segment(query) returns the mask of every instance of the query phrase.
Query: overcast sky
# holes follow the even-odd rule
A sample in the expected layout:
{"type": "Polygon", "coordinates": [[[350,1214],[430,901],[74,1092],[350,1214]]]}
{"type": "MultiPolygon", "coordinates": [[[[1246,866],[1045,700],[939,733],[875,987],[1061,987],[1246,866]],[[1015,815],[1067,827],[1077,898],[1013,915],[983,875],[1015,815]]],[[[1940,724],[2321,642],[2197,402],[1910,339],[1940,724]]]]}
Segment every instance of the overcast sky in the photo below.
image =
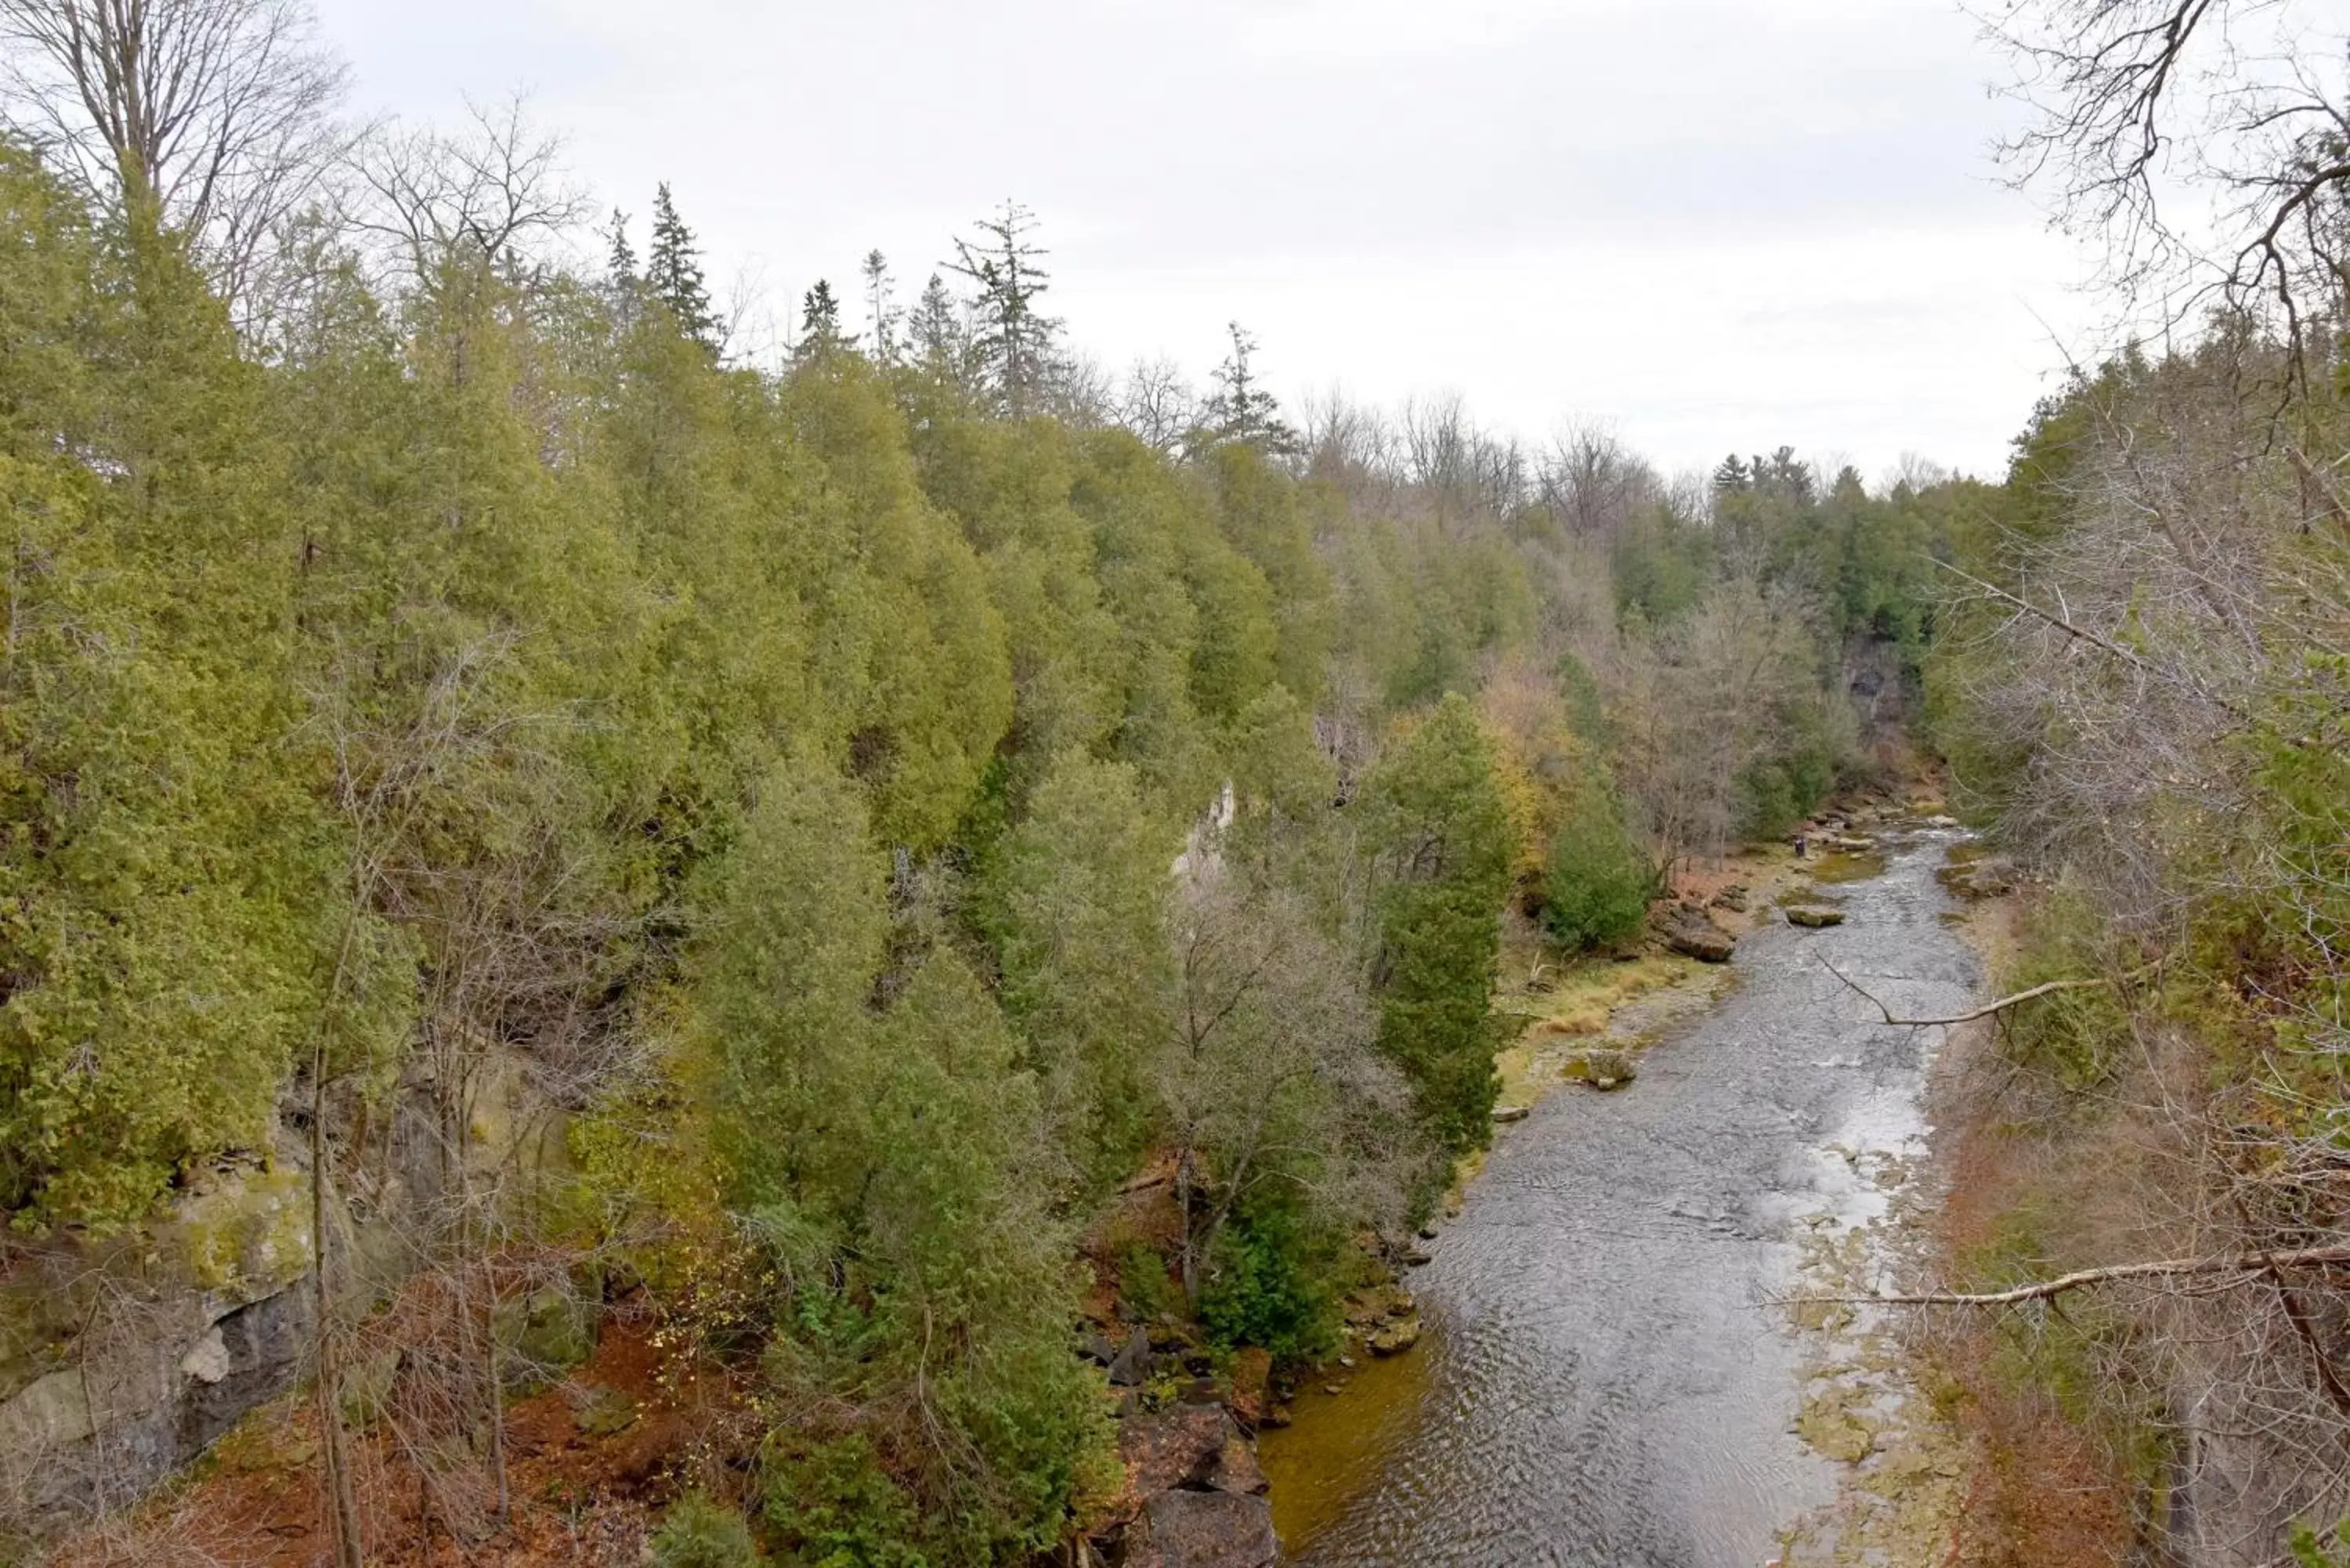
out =
{"type": "Polygon", "coordinates": [[[1669,469],[1791,442],[1805,454],[1849,456],[1874,481],[1908,452],[1990,474],[2087,320],[2085,259],[1995,174],[1988,147],[2011,109],[1986,90],[2005,69],[1951,0],[323,0],[324,30],[356,68],[359,107],[432,121],[523,87],[600,200],[636,213],[639,247],[654,182],[667,178],[719,284],[758,275],[778,310],[820,275],[850,297],[860,256],[879,245],[914,291],[972,219],[1009,196],[1037,211],[1055,279],[1050,300],[1079,347],[1112,366],[1165,353],[1204,379],[1236,317],[1261,339],[1260,370],[1287,397],[1334,385],[1371,402],[1451,389],[1486,423],[1538,441],[1572,419],[1604,419],[1669,469]]]}

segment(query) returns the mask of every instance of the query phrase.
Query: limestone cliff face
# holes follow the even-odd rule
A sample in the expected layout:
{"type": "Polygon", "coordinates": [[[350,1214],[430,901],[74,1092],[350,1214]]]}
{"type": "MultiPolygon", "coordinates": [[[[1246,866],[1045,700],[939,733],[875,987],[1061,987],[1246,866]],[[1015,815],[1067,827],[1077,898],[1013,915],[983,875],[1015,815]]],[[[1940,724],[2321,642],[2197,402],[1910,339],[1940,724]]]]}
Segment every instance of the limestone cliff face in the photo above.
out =
{"type": "Polygon", "coordinates": [[[1900,740],[1915,732],[1916,703],[1903,670],[1901,646],[1891,639],[1863,633],[1847,639],[1841,653],[1842,680],[1859,727],[1859,740],[1864,747],[1872,749],[1889,741],[1900,740]]]}
{"type": "MultiPolygon", "coordinates": [[[[48,1536],[78,1517],[127,1505],[201,1453],[249,1410],[291,1389],[307,1374],[315,1342],[315,1238],[307,1137],[283,1134],[276,1158],[199,1173],[170,1208],[139,1229],[103,1241],[61,1238],[19,1248],[0,1268],[0,1542],[48,1536]]],[[[355,1312],[382,1301],[427,1257],[459,1168],[536,1177],[564,1158],[564,1116],[510,1059],[474,1075],[457,1116],[422,1076],[401,1084],[369,1113],[350,1100],[328,1118],[335,1171],[326,1223],[337,1299],[355,1312]]],[[[564,1361],[580,1356],[581,1303],[543,1304],[536,1294],[501,1314],[501,1336],[524,1360],[541,1361],[535,1339],[561,1338],[564,1361]]]]}
{"type": "Polygon", "coordinates": [[[102,1243],[57,1243],[21,1258],[0,1285],[0,1530],[37,1534],[77,1513],[126,1503],[200,1451],[248,1409],[291,1386],[310,1336],[312,1293],[301,1287],[311,1272],[310,1184],[305,1171],[255,1169],[221,1175],[148,1228],[102,1243]]]}

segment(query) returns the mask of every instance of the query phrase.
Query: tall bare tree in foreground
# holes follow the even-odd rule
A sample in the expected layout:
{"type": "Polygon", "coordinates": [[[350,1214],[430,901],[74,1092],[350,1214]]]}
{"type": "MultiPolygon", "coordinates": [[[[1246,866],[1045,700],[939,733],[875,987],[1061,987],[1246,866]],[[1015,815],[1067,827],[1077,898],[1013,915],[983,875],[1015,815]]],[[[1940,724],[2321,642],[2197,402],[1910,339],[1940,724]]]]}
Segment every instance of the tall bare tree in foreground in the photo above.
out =
{"type": "Polygon", "coordinates": [[[41,146],[102,205],[118,205],[135,223],[184,231],[230,297],[239,296],[279,222],[311,200],[344,140],[334,112],[346,87],[347,70],[317,39],[312,12],[304,0],[0,0],[0,85],[5,85],[12,127],[41,146]]]}
{"type": "Polygon", "coordinates": [[[2107,245],[2110,277],[2132,306],[2163,303],[2174,323],[2215,305],[2274,321],[2295,342],[2312,319],[2339,313],[2350,268],[2350,27],[2337,7],[2303,0],[1996,0],[1984,20],[2021,66],[2017,90],[2035,117],[2003,150],[2018,179],[2043,192],[2064,227],[2107,245]]]}

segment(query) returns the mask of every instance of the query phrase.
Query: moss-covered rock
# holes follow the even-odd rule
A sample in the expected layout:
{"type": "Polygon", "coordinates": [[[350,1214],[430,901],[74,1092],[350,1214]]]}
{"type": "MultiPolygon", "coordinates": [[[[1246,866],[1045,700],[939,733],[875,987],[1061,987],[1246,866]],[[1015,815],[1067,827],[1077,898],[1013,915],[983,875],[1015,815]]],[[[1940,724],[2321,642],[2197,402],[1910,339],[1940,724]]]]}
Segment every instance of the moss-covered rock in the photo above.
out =
{"type": "Polygon", "coordinates": [[[1841,1387],[1830,1387],[1807,1401],[1796,1422],[1797,1434],[1813,1449],[1828,1458],[1845,1463],[1856,1463],[1867,1456],[1876,1444],[1875,1428],[1852,1409],[1849,1393],[1841,1387]]]}
{"type": "Polygon", "coordinates": [[[158,1251],[166,1256],[176,1253],[195,1288],[239,1305],[276,1293],[309,1272],[313,1256],[310,1186],[307,1172],[257,1169],[222,1176],[182,1203],[173,1218],[158,1230],[158,1251]]]}
{"type": "Polygon", "coordinates": [[[567,1282],[548,1284],[500,1309],[497,1321],[498,1334],[508,1359],[508,1380],[525,1386],[536,1382],[552,1373],[584,1363],[594,1351],[599,1309],[598,1303],[567,1282]]]}
{"type": "Polygon", "coordinates": [[[1628,1053],[1609,1048],[1597,1048],[1571,1054],[1561,1067],[1564,1080],[1604,1090],[1613,1090],[1626,1086],[1638,1076],[1638,1068],[1628,1053]]]}

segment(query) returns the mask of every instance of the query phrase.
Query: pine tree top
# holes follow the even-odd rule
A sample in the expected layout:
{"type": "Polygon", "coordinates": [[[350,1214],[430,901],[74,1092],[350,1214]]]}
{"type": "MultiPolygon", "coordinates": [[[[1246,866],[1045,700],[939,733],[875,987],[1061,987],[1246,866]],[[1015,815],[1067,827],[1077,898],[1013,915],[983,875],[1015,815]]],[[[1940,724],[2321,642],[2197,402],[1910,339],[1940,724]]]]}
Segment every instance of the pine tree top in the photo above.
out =
{"type": "Polygon", "coordinates": [[[669,183],[664,182],[658,186],[645,282],[652,296],[669,310],[682,333],[714,350],[719,347],[723,324],[712,306],[694,235],[677,213],[669,183]]]}
{"type": "Polygon", "coordinates": [[[1291,455],[1302,450],[1303,442],[1295,431],[1281,419],[1278,400],[1256,379],[1251,364],[1257,342],[1236,320],[1227,324],[1232,352],[1212,375],[1216,389],[1206,405],[1207,434],[1216,443],[1249,444],[1271,455],[1291,455]]]}
{"type": "Polygon", "coordinates": [[[1035,410],[1055,366],[1054,351],[1062,322],[1042,312],[1038,303],[1050,287],[1050,275],[1040,263],[1050,253],[1030,239],[1039,224],[1030,210],[1007,200],[995,216],[977,221],[980,242],[958,238],[949,270],[971,281],[977,289],[972,304],[977,327],[969,343],[984,385],[1003,410],[1017,417],[1035,410]]]}

